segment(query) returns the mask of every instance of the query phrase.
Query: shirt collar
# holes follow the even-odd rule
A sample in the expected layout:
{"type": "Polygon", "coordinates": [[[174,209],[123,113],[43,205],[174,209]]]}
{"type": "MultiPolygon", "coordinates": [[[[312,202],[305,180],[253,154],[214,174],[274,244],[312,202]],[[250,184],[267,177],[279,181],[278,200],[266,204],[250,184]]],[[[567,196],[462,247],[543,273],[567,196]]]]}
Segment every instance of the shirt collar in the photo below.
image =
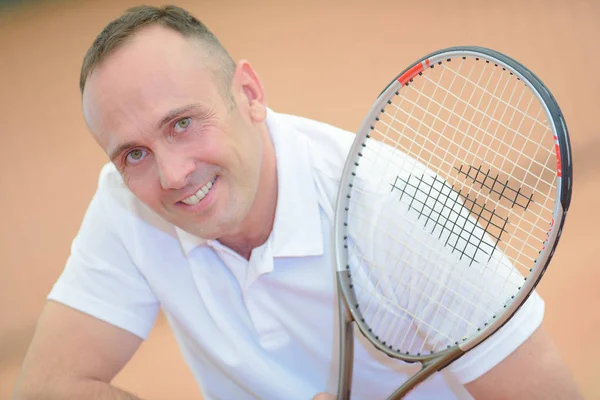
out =
{"type": "MultiPolygon", "coordinates": [[[[278,198],[273,229],[268,239],[274,257],[293,257],[319,255],[323,253],[323,235],[320,217],[319,202],[311,167],[311,156],[307,142],[294,126],[282,116],[267,108],[266,124],[275,149],[278,181],[278,198]]],[[[207,245],[207,240],[194,235],[178,227],[174,227],[182,247],[187,256],[196,246],[207,245]]]]}
{"type": "Polygon", "coordinates": [[[304,136],[289,122],[284,117],[269,110],[268,114],[267,123],[276,151],[278,179],[278,200],[273,230],[271,235],[273,256],[278,257],[292,257],[318,255],[323,254],[323,236],[318,196],[313,175],[311,156],[308,142],[304,136]]]}
{"type": "Polygon", "coordinates": [[[195,248],[202,245],[206,244],[207,240],[200,237],[194,235],[182,229],[175,225],[175,230],[178,238],[180,242],[182,248],[186,256],[195,248]]]}

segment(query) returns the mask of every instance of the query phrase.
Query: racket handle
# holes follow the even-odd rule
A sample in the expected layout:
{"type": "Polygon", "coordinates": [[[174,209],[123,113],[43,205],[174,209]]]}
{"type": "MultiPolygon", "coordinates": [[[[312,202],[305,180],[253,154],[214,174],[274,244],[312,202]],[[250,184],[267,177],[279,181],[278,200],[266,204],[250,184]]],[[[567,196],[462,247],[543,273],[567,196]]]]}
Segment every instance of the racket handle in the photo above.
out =
{"type": "Polygon", "coordinates": [[[351,315],[345,304],[340,285],[338,280],[338,285],[339,327],[340,331],[339,366],[337,400],[349,400],[351,395],[351,389],[353,369],[353,364],[354,336],[353,332],[354,326],[351,315]]]}

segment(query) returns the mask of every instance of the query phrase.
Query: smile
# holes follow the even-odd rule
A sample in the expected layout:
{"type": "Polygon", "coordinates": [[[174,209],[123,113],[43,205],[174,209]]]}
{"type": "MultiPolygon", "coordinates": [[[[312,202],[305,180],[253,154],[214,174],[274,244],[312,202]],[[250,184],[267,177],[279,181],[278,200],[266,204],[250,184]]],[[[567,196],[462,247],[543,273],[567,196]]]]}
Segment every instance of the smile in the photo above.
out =
{"type": "Polygon", "coordinates": [[[202,187],[194,194],[180,201],[183,203],[189,205],[194,205],[198,203],[205,197],[212,187],[212,186],[216,179],[216,175],[214,178],[202,187]]]}

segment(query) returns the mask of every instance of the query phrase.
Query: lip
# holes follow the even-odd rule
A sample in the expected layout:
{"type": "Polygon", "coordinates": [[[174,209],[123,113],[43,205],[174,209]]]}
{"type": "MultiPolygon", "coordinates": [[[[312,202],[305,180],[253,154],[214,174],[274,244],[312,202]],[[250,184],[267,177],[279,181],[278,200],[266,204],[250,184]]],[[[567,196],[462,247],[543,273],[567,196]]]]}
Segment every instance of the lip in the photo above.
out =
{"type": "Polygon", "coordinates": [[[196,204],[191,205],[183,203],[181,200],[185,199],[190,196],[196,193],[198,189],[206,184],[197,187],[196,191],[192,192],[181,198],[175,205],[188,211],[192,211],[193,212],[201,210],[209,206],[213,202],[215,189],[218,185],[220,181],[219,176],[216,176],[215,180],[212,185],[210,190],[201,201],[196,204]]]}

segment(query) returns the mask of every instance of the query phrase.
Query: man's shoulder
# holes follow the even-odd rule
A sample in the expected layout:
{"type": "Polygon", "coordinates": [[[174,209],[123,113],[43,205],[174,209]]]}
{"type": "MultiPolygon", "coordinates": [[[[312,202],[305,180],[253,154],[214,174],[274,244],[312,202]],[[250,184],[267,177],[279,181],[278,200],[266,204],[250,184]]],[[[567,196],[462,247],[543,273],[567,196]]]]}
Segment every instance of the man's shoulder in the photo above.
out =
{"type": "Polygon", "coordinates": [[[117,203],[126,208],[137,208],[138,204],[138,200],[127,187],[121,175],[115,166],[110,162],[102,166],[99,175],[97,188],[95,197],[102,199],[102,203],[110,203],[113,207],[117,203]]]}
{"type": "Polygon", "coordinates": [[[296,131],[306,142],[310,151],[312,167],[318,172],[327,176],[338,178],[356,134],[324,122],[294,115],[284,114],[280,114],[281,119],[292,125],[296,131]]]}
{"type": "Polygon", "coordinates": [[[296,115],[286,114],[279,114],[281,119],[293,125],[299,132],[310,140],[326,146],[339,147],[343,150],[346,150],[351,144],[354,138],[354,133],[348,131],[325,122],[296,115]]]}
{"type": "Polygon", "coordinates": [[[109,162],[102,166],[99,175],[98,182],[98,186],[106,190],[114,189],[122,187],[126,187],[122,178],[122,177],[113,163],[109,162]]]}
{"type": "Polygon", "coordinates": [[[111,214],[113,222],[117,221],[117,225],[122,228],[129,225],[138,225],[140,221],[145,221],[145,226],[152,225],[165,225],[157,215],[144,204],[129,190],[117,168],[111,163],[107,163],[101,169],[99,176],[97,189],[93,199],[102,206],[106,212],[111,214]]]}

